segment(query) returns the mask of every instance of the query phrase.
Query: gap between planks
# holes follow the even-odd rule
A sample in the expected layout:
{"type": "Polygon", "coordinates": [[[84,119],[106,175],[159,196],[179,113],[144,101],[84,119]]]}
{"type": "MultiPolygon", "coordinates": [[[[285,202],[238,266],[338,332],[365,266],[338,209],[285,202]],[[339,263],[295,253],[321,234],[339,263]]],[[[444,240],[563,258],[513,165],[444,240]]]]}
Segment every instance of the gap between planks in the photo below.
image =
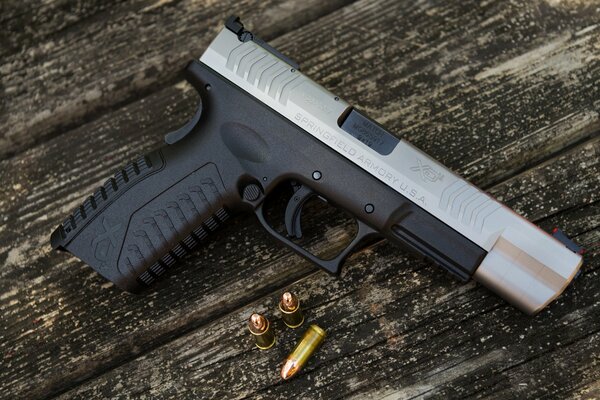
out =
{"type": "MultiPolygon", "coordinates": [[[[111,103],[100,102],[82,114],[60,123],[52,123],[48,125],[54,125],[50,130],[28,139],[26,145],[17,145],[13,150],[0,148],[0,160],[10,160],[30,149],[44,144],[48,141],[76,128],[91,122],[110,112],[147,97],[156,92],[173,85],[182,79],[183,71],[179,70],[142,87],[134,87],[121,99],[113,98],[111,103]]],[[[317,6],[309,5],[309,9],[297,13],[300,15],[283,15],[280,19],[280,26],[273,24],[269,26],[254,26],[253,29],[263,40],[270,41],[291,32],[296,31],[317,20],[352,4],[359,0],[337,0],[329,2],[321,3],[317,6]]],[[[97,13],[90,15],[65,29],[74,30],[77,26],[82,25],[86,22],[98,20],[109,11],[101,8],[97,13]]],[[[151,8],[146,7],[141,13],[155,12],[158,7],[170,7],[172,2],[165,2],[157,1],[151,8]]],[[[276,6],[273,12],[288,13],[286,5],[282,3],[283,10],[278,11],[276,6]]],[[[53,36],[44,37],[44,42],[52,41],[53,36]]],[[[221,27],[225,20],[220,20],[216,24],[221,27]]],[[[53,112],[61,106],[55,104],[53,112]]],[[[2,84],[0,80],[0,94],[2,89],[2,84]]],[[[214,26],[208,26],[209,32],[214,26]]],[[[232,7],[230,12],[236,12],[232,7]]],[[[7,148],[13,145],[7,143],[7,148]]],[[[200,57],[197,53],[194,58],[200,57]]],[[[33,128],[38,129],[37,124],[33,128]]],[[[113,81],[109,79],[109,83],[113,81]]]]}
{"type": "MultiPolygon", "coordinates": [[[[109,368],[105,368],[92,376],[72,386],[52,394],[51,397],[57,397],[70,392],[77,388],[97,379],[115,369],[124,365],[135,362],[139,358],[166,346],[179,339],[218,321],[228,318],[230,314],[234,314],[248,307],[249,305],[257,303],[264,299],[271,299],[287,287],[296,282],[312,279],[322,271],[314,270],[277,287],[272,288],[270,292],[264,291],[261,295],[251,299],[246,303],[234,309],[229,310],[221,315],[209,321],[197,325],[190,329],[186,329],[172,334],[169,340],[147,348],[142,352],[131,358],[126,360],[121,363],[116,363],[109,368]]],[[[559,214],[566,213],[579,208],[589,207],[598,202],[594,202],[567,208],[556,213],[546,215],[541,218],[531,221],[537,224],[541,221],[551,219],[559,214]]],[[[365,254],[382,245],[386,240],[379,240],[352,254],[349,260],[365,254]]],[[[550,350],[524,360],[503,370],[503,371],[515,368],[532,360],[542,357],[550,350]]],[[[591,138],[570,149],[570,151],[575,151],[577,147],[583,148],[586,144],[599,140],[596,138],[591,138]]],[[[519,174],[505,179],[494,186],[499,186],[509,181],[518,178],[519,174]]],[[[505,307],[505,303],[500,303],[485,312],[491,312],[501,307],[505,307]]],[[[550,165],[552,160],[557,160],[563,152],[546,161],[550,165]]],[[[544,163],[539,163],[534,167],[522,172],[524,174],[544,163]]],[[[250,396],[263,392],[268,388],[264,388],[254,393],[250,396]]],[[[324,305],[323,304],[312,304],[311,308],[319,307],[324,305]]],[[[572,238],[584,235],[586,232],[580,232],[572,238]]],[[[572,342],[575,343],[584,338],[580,338],[572,342]]],[[[368,351],[369,347],[360,350],[363,351],[368,351]]],[[[319,368],[326,364],[326,362],[320,364],[319,368]]],[[[475,314],[468,318],[476,318],[475,314]]],[[[371,347],[379,345],[375,343],[371,347]]],[[[336,299],[330,299],[331,302],[336,299]]],[[[419,393],[420,396],[425,393],[419,393]]],[[[568,345],[573,343],[566,343],[568,345]]]]}

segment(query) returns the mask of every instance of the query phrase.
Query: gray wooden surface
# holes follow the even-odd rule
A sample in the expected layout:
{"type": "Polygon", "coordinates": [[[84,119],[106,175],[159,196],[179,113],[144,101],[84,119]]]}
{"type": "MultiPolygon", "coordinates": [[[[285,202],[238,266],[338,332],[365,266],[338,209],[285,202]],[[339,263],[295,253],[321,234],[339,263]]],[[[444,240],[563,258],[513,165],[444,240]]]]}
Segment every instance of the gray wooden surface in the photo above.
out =
{"type": "MultiPolygon", "coordinates": [[[[600,237],[600,3],[593,1],[387,1],[377,0],[212,2],[208,1],[7,1],[0,2],[0,301],[0,398],[358,398],[526,398],[600,398],[600,284],[598,280],[600,237]],[[136,155],[158,146],[166,132],[181,125],[194,111],[197,96],[178,74],[187,61],[201,54],[228,14],[237,12],[252,30],[301,63],[303,71],[374,118],[548,230],[557,225],[587,249],[582,276],[557,301],[535,318],[525,316],[477,284],[463,285],[417,257],[382,241],[350,257],[340,278],[329,276],[274,243],[251,216],[239,216],[144,296],[126,295],[71,256],[51,251],[48,241],[53,227],[114,170],[136,155]],[[307,321],[317,322],[330,333],[323,347],[299,377],[282,384],[277,369],[301,333],[284,329],[275,310],[278,295],[289,287],[303,299],[307,321]],[[263,353],[254,348],[244,325],[253,309],[271,315],[279,334],[277,347],[263,353]]],[[[322,251],[337,246],[344,225],[334,216],[325,216],[327,232],[322,251]]]]}

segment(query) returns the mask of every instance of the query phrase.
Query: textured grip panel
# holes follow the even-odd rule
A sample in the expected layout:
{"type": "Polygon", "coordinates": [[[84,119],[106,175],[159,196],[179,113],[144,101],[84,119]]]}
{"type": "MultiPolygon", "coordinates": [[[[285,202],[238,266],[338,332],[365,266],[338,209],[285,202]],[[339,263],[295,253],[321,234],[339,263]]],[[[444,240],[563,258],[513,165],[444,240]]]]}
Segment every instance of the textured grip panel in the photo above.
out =
{"type": "Polygon", "coordinates": [[[165,254],[137,278],[138,282],[145,286],[149,286],[160,276],[167,270],[173,266],[175,262],[183,257],[193,250],[199,243],[207,237],[209,233],[215,230],[230,217],[225,209],[221,208],[213,215],[206,220],[198,227],[192,231],[189,235],[174,246],[170,251],[165,254]]]}
{"type": "Polygon", "coordinates": [[[121,253],[118,260],[118,270],[123,275],[134,274],[144,283],[148,284],[161,275],[192,248],[220,225],[228,217],[226,212],[222,207],[221,195],[224,191],[213,164],[208,164],[190,174],[135,212],[131,216],[125,236],[121,253]],[[144,271],[140,276],[139,271],[144,271]]]}
{"type": "MultiPolygon", "coordinates": [[[[119,170],[100,187],[69,215],[65,220],[53,233],[51,239],[52,247],[56,249],[60,248],[64,250],[64,245],[70,241],[82,227],[98,213],[105,206],[109,204],[118,196],[119,190],[123,191],[128,186],[143,178],[154,170],[152,161],[150,155],[146,156],[141,156],[136,160],[129,163],[123,168],[119,170]]],[[[153,161],[159,161],[158,166],[162,165],[162,160],[159,158],[153,161]]]]}
{"type": "Polygon", "coordinates": [[[192,168],[188,165],[179,164],[176,159],[169,160],[169,151],[156,151],[138,159],[119,171],[81,205],[53,232],[51,240],[53,247],[68,251],[87,263],[105,277],[126,290],[136,292],[153,282],[229,217],[224,205],[225,189],[216,166],[212,163],[200,164],[192,168]]]}

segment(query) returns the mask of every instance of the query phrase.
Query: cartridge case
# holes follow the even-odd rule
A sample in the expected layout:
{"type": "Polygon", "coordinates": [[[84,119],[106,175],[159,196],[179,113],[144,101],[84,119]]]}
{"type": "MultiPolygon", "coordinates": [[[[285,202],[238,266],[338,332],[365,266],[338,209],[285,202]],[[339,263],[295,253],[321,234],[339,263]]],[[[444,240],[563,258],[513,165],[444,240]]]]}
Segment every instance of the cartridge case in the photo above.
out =
{"type": "Polygon", "coordinates": [[[250,331],[254,338],[256,346],[261,350],[265,350],[271,348],[275,342],[275,336],[268,319],[260,314],[255,313],[251,315],[251,316],[248,322],[248,327],[250,331]]]}
{"type": "Polygon", "coordinates": [[[290,292],[285,292],[282,296],[279,304],[279,308],[282,314],[282,318],[287,327],[296,328],[302,325],[304,321],[304,317],[301,310],[299,300],[296,295],[290,292]]]}
{"type": "Polygon", "coordinates": [[[300,371],[321,344],[327,335],[324,330],[318,326],[313,324],[307,330],[300,341],[284,362],[281,372],[281,377],[285,380],[289,379],[300,371]]]}

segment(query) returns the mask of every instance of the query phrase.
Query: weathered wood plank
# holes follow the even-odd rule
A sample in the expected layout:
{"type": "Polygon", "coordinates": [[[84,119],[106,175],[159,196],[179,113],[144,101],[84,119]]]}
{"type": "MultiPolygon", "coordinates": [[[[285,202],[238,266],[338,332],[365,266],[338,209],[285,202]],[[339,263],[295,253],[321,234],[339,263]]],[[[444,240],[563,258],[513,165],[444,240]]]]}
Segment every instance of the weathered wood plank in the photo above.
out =
{"type": "MultiPolygon", "coordinates": [[[[465,4],[407,3],[362,1],[274,41],[275,45],[302,62],[309,74],[367,111],[438,158],[485,185],[511,175],[560,151],[561,146],[586,140],[595,133],[597,88],[592,84],[598,74],[593,27],[590,15],[570,18],[570,11],[550,8],[539,22],[535,10],[545,2],[529,5],[484,3],[480,8],[465,4]],[[592,55],[569,72],[524,67],[523,75],[497,75],[477,79],[477,75],[543,45],[541,34],[553,35],[558,31],[581,32],[580,52],[592,55]],[[543,101],[530,108],[515,103],[525,92],[553,99],[552,113],[540,114],[543,101]],[[505,32],[506,23],[521,13],[524,7],[526,19],[505,32]],[[462,66],[476,64],[464,73],[456,70],[459,61],[462,66]],[[494,134],[487,139],[486,127],[498,125],[494,134]],[[508,139],[500,133],[504,125],[510,126],[508,139]],[[381,32],[381,26],[392,26],[391,33],[381,32]],[[450,50],[463,55],[452,60],[450,50]],[[489,32],[498,32],[498,43],[489,32]],[[474,46],[473,35],[481,42],[474,46]],[[489,112],[501,108],[503,114],[489,112]],[[488,163],[488,153],[496,163],[488,163]],[[478,34],[474,27],[483,26],[478,34]]],[[[1,350],[6,361],[0,368],[1,382],[18,394],[43,395],[67,389],[71,385],[121,363],[313,271],[310,267],[278,248],[248,218],[239,220],[216,237],[210,247],[201,251],[147,297],[126,296],[108,285],[88,268],[66,256],[52,253],[46,243],[52,228],[100,182],[127,159],[154,146],[165,131],[178,125],[193,109],[194,100],[185,86],[176,84],[37,147],[1,165],[0,207],[5,218],[0,224],[1,289],[2,333],[1,350]],[[294,266],[287,277],[281,275],[288,265],[294,266]],[[202,264],[202,274],[189,266],[202,264]]],[[[457,287],[443,279],[435,284],[457,287]]],[[[567,44],[556,51],[570,54],[567,44]]]]}
{"type": "Polygon", "coordinates": [[[276,312],[277,292],[268,296],[120,367],[65,394],[64,398],[79,397],[244,398],[290,398],[302,393],[314,398],[399,398],[428,395],[437,398],[480,396],[496,396],[512,398],[567,395],[600,379],[596,363],[600,351],[594,342],[599,337],[600,305],[597,278],[600,265],[600,195],[591,187],[600,172],[600,140],[596,140],[493,188],[492,194],[503,194],[529,217],[545,218],[544,225],[549,227],[560,218],[569,233],[589,249],[583,274],[556,303],[536,317],[525,316],[480,286],[450,282],[448,276],[402,255],[389,244],[378,244],[354,257],[340,279],[329,277],[319,271],[289,286],[303,297],[307,322],[317,322],[329,332],[326,343],[303,374],[291,381],[281,384],[278,372],[281,362],[301,333],[284,328],[276,312]],[[244,320],[255,309],[274,316],[279,342],[273,350],[262,352],[254,349],[244,320]],[[555,193],[561,190],[572,192],[574,209],[554,215],[554,207],[560,207],[563,201],[555,193]],[[580,171],[580,164],[588,165],[586,175],[571,179],[580,171]],[[537,184],[539,175],[548,177],[543,185],[537,184]],[[511,194],[518,187],[528,189],[511,194]]]}
{"type": "Polygon", "coordinates": [[[47,38],[86,20],[104,11],[112,9],[115,5],[124,0],[97,1],[91,0],[75,2],[67,0],[37,1],[5,0],[0,3],[0,58],[34,46],[47,39],[47,38]]]}
{"type": "MultiPolygon", "coordinates": [[[[42,396],[69,386],[114,364],[118,364],[199,324],[203,324],[268,292],[295,280],[315,269],[276,246],[252,218],[247,217],[232,221],[223,231],[215,235],[208,246],[178,268],[169,279],[158,285],[146,296],[127,295],[106,282],[90,269],[67,255],[53,252],[48,245],[48,235],[59,220],[79,202],[82,194],[90,191],[113,169],[135,151],[107,127],[131,131],[140,129],[155,111],[142,100],[133,111],[126,108],[112,115],[110,120],[101,119],[63,137],[56,143],[28,153],[18,162],[3,162],[2,179],[8,185],[0,200],[6,218],[0,228],[0,249],[3,265],[0,274],[0,330],[0,349],[3,359],[0,375],[0,393],[18,395],[42,396]],[[67,145],[74,154],[94,154],[88,147],[104,149],[96,153],[95,163],[62,159],[67,145]],[[54,172],[48,174],[45,170],[49,165],[54,172]],[[81,140],[91,134],[95,139],[81,140]],[[42,164],[36,161],[41,159],[49,161],[42,164]]],[[[173,113],[150,132],[166,132],[173,122],[168,119],[180,117],[195,105],[195,97],[191,96],[186,106],[173,113]]],[[[175,88],[171,93],[164,91],[149,99],[155,104],[168,105],[172,99],[186,94],[175,88]]],[[[155,141],[139,139],[140,150],[146,150],[155,141]]],[[[336,246],[333,235],[330,242],[324,241],[321,246],[336,246]]]]}
{"type": "MultiPolygon", "coordinates": [[[[176,80],[181,70],[190,60],[198,57],[231,13],[240,13],[248,24],[257,26],[266,40],[296,28],[313,19],[337,9],[352,0],[316,1],[260,1],[252,0],[221,2],[138,0],[132,3],[108,5],[102,18],[93,18],[33,44],[26,50],[3,57],[0,63],[0,97],[3,103],[0,118],[0,159],[10,156],[50,137],[58,135],[67,127],[73,127],[90,120],[107,111],[164,87],[176,80]]],[[[40,13],[46,14],[55,11],[58,23],[69,21],[70,8],[52,2],[50,7],[40,7],[40,13]]],[[[7,26],[7,35],[11,35],[11,26],[7,26]]],[[[27,16],[16,16],[19,25],[22,18],[27,16]]],[[[29,16],[26,6],[24,13],[29,16]]],[[[33,14],[32,23],[37,17],[33,14]]]]}
{"type": "MultiPolygon", "coordinates": [[[[539,162],[568,145],[586,140],[600,132],[600,117],[598,112],[600,89],[596,82],[600,72],[599,44],[600,14],[594,13],[585,18],[585,1],[580,8],[555,8],[542,2],[465,4],[458,6],[436,3],[418,6],[410,3],[398,10],[404,17],[401,23],[394,23],[397,13],[391,12],[375,26],[356,19],[353,24],[359,29],[347,33],[341,25],[337,34],[346,42],[359,47],[362,57],[352,57],[344,62],[356,64],[351,75],[339,70],[339,66],[331,62],[325,66],[322,81],[339,85],[343,97],[352,96],[359,105],[391,130],[416,143],[425,151],[435,155],[450,167],[462,170],[473,182],[485,187],[539,162]],[[470,152],[472,148],[486,148],[483,152],[470,152]]],[[[378,2],[377,7],[386,8],[385,2],[378,2]]]]}

